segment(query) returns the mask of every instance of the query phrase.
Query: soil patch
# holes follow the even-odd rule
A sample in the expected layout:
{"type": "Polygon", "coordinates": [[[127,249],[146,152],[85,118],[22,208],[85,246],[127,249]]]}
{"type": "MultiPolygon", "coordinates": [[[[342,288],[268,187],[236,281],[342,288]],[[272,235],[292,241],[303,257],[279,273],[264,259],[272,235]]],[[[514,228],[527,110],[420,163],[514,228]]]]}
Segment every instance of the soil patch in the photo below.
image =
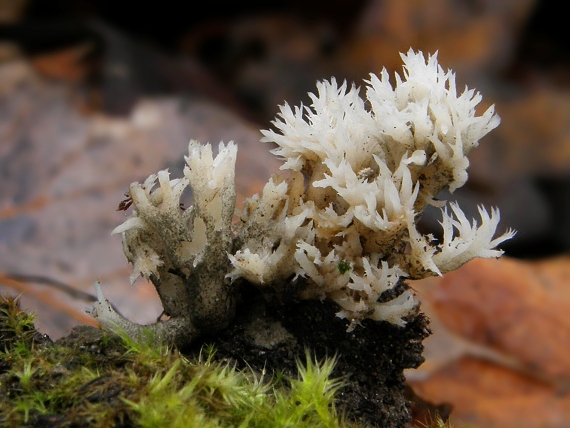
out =
{"type": "Polygon", "coordinates": [[[404,369],[417,367],[424,361],[422,340],[430,334],[427,318],[421,313],[410,317],[405,327],[399,327],[387,322],[365,321],[352,332],[347,332],[348,322],[335,316],[338,308],[333,302],[308,300],[284,304],[268,303],[260,296],[254,296],[255,290],[240,304],[236,320],[230,327],[215,337],[202,340],[186,352],[197,353],[203,345],[215,345],[217,358],[234,361],[240,369],[250,367],[260,373],[263,369],[270,374],[280,373],[288,377],[296,376],[298,360],[304,361],[306,349],[318,359],[335,356],[337,360],[333,376],[344,380],[345,384],[338,395],[338,403],[349,419],[367,426],[384,427],[405,427],[411,422],[410,402],[405,398],[405,386],[404,369]]]}

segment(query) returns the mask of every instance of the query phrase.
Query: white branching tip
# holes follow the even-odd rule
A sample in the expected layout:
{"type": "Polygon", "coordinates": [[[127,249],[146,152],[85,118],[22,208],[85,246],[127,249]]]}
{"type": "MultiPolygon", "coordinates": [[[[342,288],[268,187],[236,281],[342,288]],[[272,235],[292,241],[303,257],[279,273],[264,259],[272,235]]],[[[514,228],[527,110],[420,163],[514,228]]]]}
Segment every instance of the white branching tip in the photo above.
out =
{"type": "Polygon", "coordinates": [[[443,273],[456,269],[473,258],[496,258],[502,255],[503,251],[496,249],[498,245],[514,236],[516,232],[510,229],[502,235],[493,240],[500,218],[500,214],[498,208],[492,208],[490,215],[483,206],[477,207],[481,218],[481,226],[474,220],[470,222],[457,203],[450,203],[453,215],[449,214],[446,207],[442,211],[442,216],[443,240],[439,247],[439,251],[433,258],[434,262],[443,273]]]}
{"type": "Polygon", "coordinates": [[[101,284],[99,281],[95,280],[94,283],[94,287],[95,287],[98,300],[101,303],[108,303],[107,299],[104,296],[104,294],[102,290],[101,284]]]}
{"type": "Polygon", "coordinates": [[[128,219],[120,225],[115,228],[111,233],[112,234],[116,234],[123,233],[129,230],[134,229],[140,229],[144,228],[144,223],[140,217],[137,217],[133,216],[128,219]]]}
{"type": "Polygon", "coordinates": [[[101,321],[107,318],[111,314],[116,314],[114,310],[107,299],[106,299],[102,290],[101,284],[99,281],[95,280],[93,285],[96,291],[98,301],[93,304],[93,309],[86,311],[96,319],[101,321]]]}

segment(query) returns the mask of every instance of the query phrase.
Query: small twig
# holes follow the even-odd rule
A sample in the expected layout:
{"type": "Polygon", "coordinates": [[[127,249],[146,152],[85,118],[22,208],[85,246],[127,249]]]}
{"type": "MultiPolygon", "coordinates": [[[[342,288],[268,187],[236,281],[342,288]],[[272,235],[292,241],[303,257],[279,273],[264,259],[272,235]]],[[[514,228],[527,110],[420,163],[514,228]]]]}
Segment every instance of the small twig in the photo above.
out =
{"type": "MultiPolygon", "coordinates": [[[[14,283],[9,281],[15,281],[21,285],[16,289],[20,290],[21,287],[26,287],[24,292],[29,294],[30,285],[27,283],[35,283],[52,287],[67,294],[71,297],[91,303],[97,302],[98,298],[94,295],[84,291],[80,290],[60,281],[46,276],[25,274],[0,272],[0,282],[12,288],[13,288],[14,283]]],[[[110,303],[113,308],[117,313],[121,313],[114,305],[110,303]]]]}
{"type": "Polygon", "coordinates": [[[84,324],[93,326],[97,326],[100,324],[94,319],[85,313],[81,312],[48,294],[44,291],[35,290],[29,283],[17,280],[0,272],[0,282],[10,288],[14,289],[20,293],[25,294],[42,302],[48,305],[54,309],[84,324]]]}
{"type": "Polygon", "coordinates": [[[65,293],[74,298],[80,299],[89,302],[93,302],[97,301],[97,297],[91,294],[75,288],[58,280],[51,278],[45,276],[5,272],[0,274],[0,278],[3,277],[12,279],[18,281],[36,283],[46,285],[57,289],[65,293]]]}

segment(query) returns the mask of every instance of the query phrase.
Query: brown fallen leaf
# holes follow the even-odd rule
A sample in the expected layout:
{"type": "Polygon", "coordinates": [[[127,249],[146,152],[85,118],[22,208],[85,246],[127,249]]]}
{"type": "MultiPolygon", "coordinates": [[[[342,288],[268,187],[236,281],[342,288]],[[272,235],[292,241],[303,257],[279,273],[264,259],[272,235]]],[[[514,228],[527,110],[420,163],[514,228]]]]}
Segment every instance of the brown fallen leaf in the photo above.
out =
{"type": "Polygon", "coordinates": [[[570,299],[570,257],[559,258],[540,262],[526,262],[505,258],[498,260],[476,260],[445,276],[437,287],[433,288],[430,301],[441,320],[449,329],[474,342],[488,346],[509,355],[517,357],[528,369],[541,374],[557,382],[570,381],[570,299]]]}
{"type": "Polygon", "coordinates": [[[503,428],[507,427],[528,428],[567,428],[570,420],[570,394],[568,390],[561,390],[547,383],[522,375],[507,368],[474,358],[465,357],[433,374],[430,378],[421,382],[412,382],[411,386],[420,397],[435,403],[448,402],[453,406],[451,421],[456,427],[485,428],[503,428]]]}
{"type": "Polygon", "coordinates": [[[489,3],[471,4],[446,0],[417,0],[409,3],[397,0],[377,0],[369,2],[346,47],[340,60],[344,65],[343,69],[352,75],[366,76],[371,70],[377,72],[385,67],[389,70],[398,71],[400,60],[397,52],[405,52],[411,47],[429,52],[439,51],[439,57],[442,64],[455,70],[462,79],[480,73],[494,72],[506,66],[512,55],[512,48],[519,31],[531,13],[534,0],[515,1],[511,0],[489,3]]]}
{"type": "Polygon", "coordinates": [[[422,301],[422,307],[430,316],[433,336],[426,341],[426,366],[408,376],[408,381],[416,393],[426,400],[436,403],[447,402],[453,404],[452,420],[460,425],[466,423],[473,427],[566,427],[570,417],[570,319],[570,290],[568,286],[570,275],[570,256],[535,262],[520,261],[506,258],[495,260],[475,260],[441,278],[433,278],[415,285],[422,301]]]}
{"type": "Polygon", "coordinates": [[[63,80],[76,84],[85,81],[92,71],[91,64],[85,62],[85,58],[91,53],[94,48],[92,43],[87,42],[79,45],[51,52],[38,54],[30,57],[30,64],[43,76],[54,79],[63,80]]]}

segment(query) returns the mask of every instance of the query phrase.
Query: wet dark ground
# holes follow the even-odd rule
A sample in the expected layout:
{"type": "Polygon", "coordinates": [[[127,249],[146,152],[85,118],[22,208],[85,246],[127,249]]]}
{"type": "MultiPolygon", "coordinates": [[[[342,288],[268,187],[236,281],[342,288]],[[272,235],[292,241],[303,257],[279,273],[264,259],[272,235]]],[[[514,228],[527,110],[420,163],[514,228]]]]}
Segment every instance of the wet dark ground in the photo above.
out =
{"type": "Polygon", "coordinates": [[[411,422],[411,405],[406,396],[404,369],[418,367],[423,361],[423,349],[422,340],[429,335],[428,319],[422,314],[412,315],[404,328],[385,322],[365,321],[352,332],[347,332],[348,322],[335,316],[338,309],[335,304],[327,301],[298,301],[280,305],[265,303],[263,298],[252,293],[240,304],[236,321],[214,339],[206,339],[193,346],[191,352],[197,353],[203,345],[212,344],[217,350],[217,358],[234,361],[240,369],[250,367],[259,372],[265,370],[270,374],[280,372],[289,377],[296,376],[297,361],[304,361],[306,349],[319,360],[335,356],[337,361],[333,376],[344,380],[345,384],[338,394],[338,403],[350,419],[365,426],[384,427],[403,427],[411,422]]]}

